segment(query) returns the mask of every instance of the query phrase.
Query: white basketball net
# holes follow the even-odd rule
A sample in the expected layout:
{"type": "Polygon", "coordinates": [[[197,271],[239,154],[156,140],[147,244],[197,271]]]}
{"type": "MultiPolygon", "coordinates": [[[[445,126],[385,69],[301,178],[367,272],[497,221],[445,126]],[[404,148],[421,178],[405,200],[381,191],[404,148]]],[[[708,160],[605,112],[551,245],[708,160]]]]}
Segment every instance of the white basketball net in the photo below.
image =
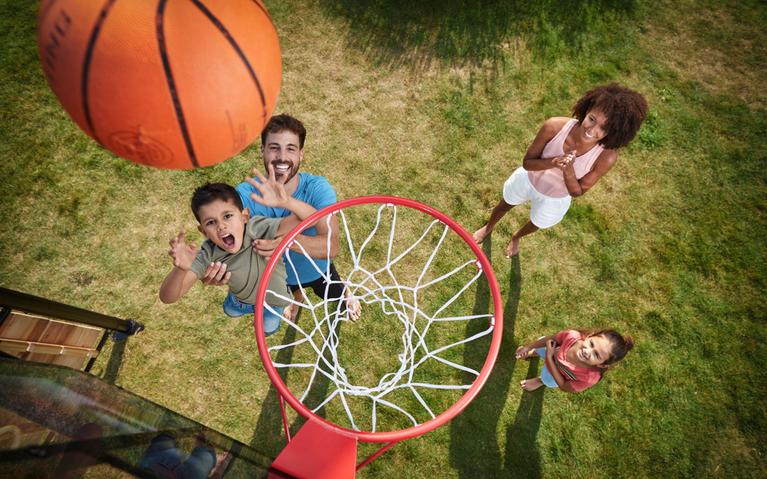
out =
{"type": "MultiPolygon", "coordinates": [[[[360,244],[354,244],[348,218],[343,209],[338,211],[341,247],[348,248],[348,261],[341,273],[346,291],[360,302],[361,318],[352,325],[343,301],[327,300],[310,295],[302,289],[301,301],[267,291],[266,302],[272,297],[278,297],[300,307],[301,314],[296,322],[285,319],[281,328],[294,328],[295,340],[285,344],[275,344],[268,347],[273,366],[278,369],[300,369],[309,376],[304,391],[291,391],[303,404],[314,383],[324,377],[329,385],[326,398],[310,409],[315,412],[334,401],[340,401],[351,428],[359,432],[358,421],[349,404],[350,400],[362,397],[372,401],[369,416],[364,422],[376,433],[379,412],[385,407],[407,418],[406,422],[415,426],[440,414],[421,393],[426,390],[467,390],[479,375],[479,371],[447,358],[449,351],[493,333],[494,325],[492,309],[486,313],[457,315],[450,308],[483,274],[479,262],[467,246],[468,254],[451,269],[437,276],[430,272],[449,235],[461,239],[447,225],[436,219],[430,222],[419,237],[396,253],[394,246],[397,226],[398,207],[413,212],[409,207],[382,204],[378,208],[375,223],[360,244]],[[344,339],[344,331],[339,334],[340,324],[347,323],[343,328],[365,327],[366,315],[372,308],[380,308],[382,313],[401,328],[397,358],[398,367],[382,375],[376,384],[362,385],[354,384],[343,366],[339,351],[344,339]],[[481,321],[484,327],[468,337],[464,336],[446,344],[435,346],[429,335],[438,323],[481,321]],[[459,278],[469,277],[467,281],[433,311],[425,311],[419,302],[429,289],[459,278]],[[426,383],[419,377],[418,370],[438,361],[440,368],[451,368],[461,380],[445,384],[426,383]],[[313,350],[312,359],[285,363],[275,362],[274,358],[282,349],[308,346],[313,350]],[[389,238],[376,253],[386,259],[377,267],[372,269],[365,261],[372,244],[382,237],[389,238]],[[409,264],[414,251],[429,246],[427,238],[437,242],[426,259],[420,266],[409,264]],[[405,391],[411,398],[406,405],[396,403],[392,397],[405,391]],[[406,281],[393,270],[404,265],[413,273],[406,281]]],[[[331,285],[329,267],[321,268],[312,259],[313,268],[331,285]]],[[[297,275],[294,263],[287,254],[286,267],[297,275]]],[[[303,246],[296,240],[296,245],[306,258],[310,258],[303,246]]],[[[331,238],[327,238],[327,250],[329,254],[331,238]]]]}

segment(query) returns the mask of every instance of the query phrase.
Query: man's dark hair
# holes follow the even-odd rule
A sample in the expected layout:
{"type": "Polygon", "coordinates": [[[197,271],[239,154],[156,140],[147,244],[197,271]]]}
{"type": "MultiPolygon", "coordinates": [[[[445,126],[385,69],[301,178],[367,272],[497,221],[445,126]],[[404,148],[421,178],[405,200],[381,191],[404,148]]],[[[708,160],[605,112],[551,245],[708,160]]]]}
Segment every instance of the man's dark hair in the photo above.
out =
{"type": "Polygon", "coordinates": [[[635,136],[647,115],[648,106],[643,96],[639,93],[624,87],[616,83],[600,86],[586,92],[573,108],[573,116],[582,122],[590,110],[596,109],[602,112],[607,118],[605,127],[606,136],[598,142],[608,149],[616,149],[628,145],[635,136]]]}
{"type": "Polygon", "coordinates": [[[195,190],[192,196],[191,203],[192,210],[198,222],[200,222],[199,211],[201,207],[217,200],[221,200],[226,202],[231,201],[239,210],[243,210],[243,205],[239,195],[233,186],[223,183],[206,183],[195,190]]]}
{"type": "Polygon", "coordinates": [[[278,133],[287,130],[295,134],[299,137],[299,145],[300,149],[303,149],[306,136],[306,130],[301,121],[287,114],[280,114],[272,117],[262,131],[261,136],[262,145],[266,145],[266,138],[269,133],[278,133]]]}

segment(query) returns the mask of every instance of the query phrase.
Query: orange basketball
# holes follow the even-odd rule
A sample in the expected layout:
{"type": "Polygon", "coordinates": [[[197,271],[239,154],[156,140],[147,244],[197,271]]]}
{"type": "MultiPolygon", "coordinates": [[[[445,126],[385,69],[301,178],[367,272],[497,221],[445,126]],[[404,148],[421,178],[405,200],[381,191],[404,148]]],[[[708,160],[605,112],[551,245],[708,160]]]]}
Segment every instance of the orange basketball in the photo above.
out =
{"type": "Polygon", "coordinates": [[[240,152],[258,136],[273,112],[281,83],[281,57],[276,30],[261,0],[50,0],[42,2],[38,18],[38,52],[49,84],[68,114],[84,131],[107,149],[133,162],[162,168],[187,169],[216,164],[240,152]]]}

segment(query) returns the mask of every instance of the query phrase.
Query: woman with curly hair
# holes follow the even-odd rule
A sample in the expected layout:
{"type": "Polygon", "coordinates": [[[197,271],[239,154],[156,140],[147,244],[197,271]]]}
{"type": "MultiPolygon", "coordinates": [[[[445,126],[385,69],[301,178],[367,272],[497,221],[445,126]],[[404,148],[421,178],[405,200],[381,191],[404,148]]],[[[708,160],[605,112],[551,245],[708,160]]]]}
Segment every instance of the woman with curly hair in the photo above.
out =
{"type": "Polygon", "coordinates": [[[517,168],[504,184],[501,201],[494,207],[487,223],[473,234],[474,240],[480,244],[505,214],[515,206],[527,202],[531,202],[530,220],[514,234],[505,252],[508,258],[519,253],[519,242],[521,238],[543,228],[548,228],[560,222],[569,208],[572,197],[579,197],[596,184],[599,180],[617,161],[617,150],[631,142],[647,115],[648,105],[641,94],[614,83],[592,89],[579,99],[573,108],[573,118],[555,117],[546,120],[524,156],[522,167],[517,168]]]}

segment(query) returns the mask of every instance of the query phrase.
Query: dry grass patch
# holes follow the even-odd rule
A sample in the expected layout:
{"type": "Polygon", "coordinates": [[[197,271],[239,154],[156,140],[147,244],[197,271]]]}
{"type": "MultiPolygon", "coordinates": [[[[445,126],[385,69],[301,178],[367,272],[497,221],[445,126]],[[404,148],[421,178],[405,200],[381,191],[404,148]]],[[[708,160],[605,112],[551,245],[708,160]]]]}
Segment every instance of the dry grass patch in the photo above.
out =
{"type": "Polygon", "coordinates": [[[764,108],[766,104],[763,89],[763,73],[767,67],[767,36],[764,29],[765,16],[763,9],[748,2],[740,3],[736,8],[716,2],[703,2],[688,1],[668,3],[664,8],[657,8],[656,12],[665,12],[642,26],[647,30],[638,37],[640,45],[646,50],[654,52],[654,57],[670,68],[678,77],[699,81],[711,95],[732,95],[755,108],[764,108]]]}

